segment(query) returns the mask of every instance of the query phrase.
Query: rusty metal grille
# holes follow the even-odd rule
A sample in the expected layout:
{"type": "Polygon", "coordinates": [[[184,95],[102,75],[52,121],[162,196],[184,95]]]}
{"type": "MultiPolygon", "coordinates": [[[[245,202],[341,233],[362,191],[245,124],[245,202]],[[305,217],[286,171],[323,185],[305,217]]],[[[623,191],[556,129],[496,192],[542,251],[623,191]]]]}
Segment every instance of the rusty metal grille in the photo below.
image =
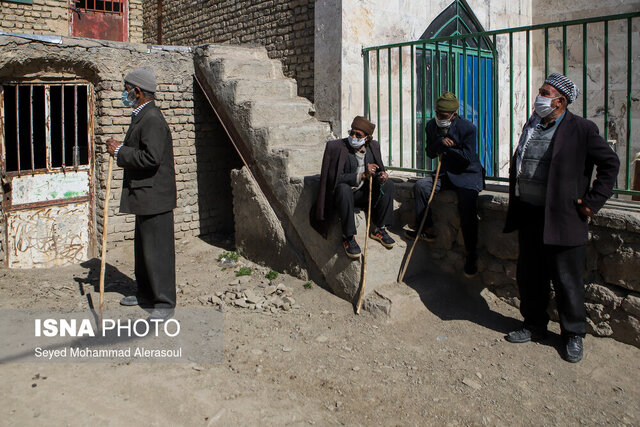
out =
{"type": "Polygon", "coordinates": [[[5,84],[0,87],[0,137],[2,137],[2,171],[4,175],[17,175],[58,170],[86,168],[89,164],[89,152],[91,137],[91,107],[89,86],[87,84],[47,83],[29,83],[25,84],[5,84]]]}
{"type": "Polygon", "coordinates": [[[75,8],[85,11],[90,11],[103,12],[118,13],[120,14],[124,12],[124,1],[116,1],[94,0],[79,0],[75,2],[75,8]]]}

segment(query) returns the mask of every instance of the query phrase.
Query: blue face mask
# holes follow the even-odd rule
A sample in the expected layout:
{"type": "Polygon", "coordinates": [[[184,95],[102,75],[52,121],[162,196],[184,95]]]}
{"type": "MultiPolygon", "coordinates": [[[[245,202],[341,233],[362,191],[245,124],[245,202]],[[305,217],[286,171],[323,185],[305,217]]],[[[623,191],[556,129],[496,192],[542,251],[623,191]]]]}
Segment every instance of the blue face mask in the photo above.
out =
{"type": "Polygon", "coordinates": [[[135,102],[134,89],[129,92],[125,91],[127,89],[123,90],[121,98],[124,105],[128,107],[133,107],[135,106],[135,102]]]}

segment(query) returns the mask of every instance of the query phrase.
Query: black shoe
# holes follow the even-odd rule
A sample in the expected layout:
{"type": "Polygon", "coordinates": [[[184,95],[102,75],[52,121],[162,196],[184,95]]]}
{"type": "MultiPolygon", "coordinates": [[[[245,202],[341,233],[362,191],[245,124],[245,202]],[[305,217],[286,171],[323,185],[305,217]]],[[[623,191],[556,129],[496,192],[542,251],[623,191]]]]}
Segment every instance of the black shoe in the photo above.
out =
{"type": "Polygon", "coordinates": [[[567,338],[565,344],[565,360],[571,363],[576,363],[582,360],[583,356],[583,340],[581,336],[574,335],[567,338]]]}
{"type": "Polygon", "coordinates": [[[512,343],[523,343],[531,341],[535,341],[540,340],[546,337],[546,331],[537,331],[531,330],[525,327],[520,328],[522,329],[515,330],[508,333],[506,337],[506,340],[512,343]]]}
{"type": "Polygon", "coordinates": [[[170,308],[157,308],[152,310],[147,319],[148,321],[155,320],[161,321],[163,322],[173,317],[174,313],[174,309],[170,308]]]}
{"type": "Polygon", "coordinates": [[[130,295],[132,296],[127,296],[121,299],[120,301],[120,305],[127,306],[136,306],[147,307],[151,306],[150,302],[146,300],[140,299],[140,300],[134,295],[130,295]]]}
{"type": "Polygon", "coordinates": [[[464,273],[465,277],[469,278],[473,278],[477,273],[478,272],[477,263],[477,254],[473,253],[475,254],[471,254],[467,255],[464,267],[464,273]]]}
{"type": "Polygon", "coordinates": [[[129,296],[127,296],[122,298],[120,301],[120,305],[127,306],[136,306],[138,305],[138,301],[137,296],[133,295],[129,296]]]}
{"type": "Polygon", "coordinates": [[[344,249],[347,256],[353,259],[359,258],[361,253],[361,249],[355,239],[355,236],[351,236],[350,238],[344,238],[343,243],[344,249]]]}
{"type": "Polygon", "coordinates": [[[395,240],[389,235],[385,229],[376,228],[376,230],[372,233],[370,235],[371,238],[380,242],[385,248],[390,249],[396,244],[395,240]]]}
{"type": "MultiPolygon", "coordinates": [[[[421,234],[420,235],[420,240],[425,240],[423,241],[432,242],[436,240],[437,234],[434,230],[429,231],[423,230],[421,234]]],[[[417,235],[417,231],[408,229],[405,229],[404,232],[405,237],[412,240],[415,240],[417,235]]]]}

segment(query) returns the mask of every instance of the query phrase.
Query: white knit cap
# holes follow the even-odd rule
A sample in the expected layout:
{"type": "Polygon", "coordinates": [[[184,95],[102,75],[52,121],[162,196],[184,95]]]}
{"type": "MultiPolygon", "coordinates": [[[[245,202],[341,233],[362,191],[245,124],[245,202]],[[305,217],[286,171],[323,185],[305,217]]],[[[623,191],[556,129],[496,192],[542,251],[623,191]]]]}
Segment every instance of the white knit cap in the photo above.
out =
{"type": "Polygon", "coordinates": [[[563,75],[558,73],[552,73],[547,78],[544,83],[552,86],[558,90],[562,95],[566,97],[569,104],[573,103],[577,99],[579,92],[578,88],[573,82],[563,75]]]}

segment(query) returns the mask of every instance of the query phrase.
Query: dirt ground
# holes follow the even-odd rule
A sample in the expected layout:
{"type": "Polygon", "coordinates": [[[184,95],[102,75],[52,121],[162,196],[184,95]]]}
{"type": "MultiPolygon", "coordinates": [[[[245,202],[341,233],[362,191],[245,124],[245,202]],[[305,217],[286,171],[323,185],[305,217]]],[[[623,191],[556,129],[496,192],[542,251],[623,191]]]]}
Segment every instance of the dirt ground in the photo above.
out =
{"type": "MultiPolygon", "coordinates": [[[[503,335],[518,324],[519,312],[472,283],[456,278],[427,274],[409,280],[422,299],[395,318],[375,317],[366,312],[356,317],[351,306],[315,284],[308,290],[303,281],[281,274],[275,281],[291,288],[299,308],[273,313],[259,313],[246,308],[228,307],[224,310],[224,359],[222,363],[0,363],[0,425],[241,425],[592,425],[605,424],[640,425],[640,350],[616,341],[588,336],[585,342],[585,359],[574,365],[560,359],[558,327],[552,324],[553,335],[542,343],[509,344],[503,335]]],[[[25,271],[0,269],[0,308],[79,308],[87,306],[87,292],[97,301],[97,260],[79,266],[25,271]]],[[[208,296],[227,289],[237,269],[224,269],[216,260],[223,249],[196,239],[179,242],[177,250],[178,305],[202,307],[208,296]]],[[[116,307],[121,296],[132,292],[133,267],[131,247],[110,251],[105,307],[116,307]]],[[[267,270],[243,261],[253,268],[252,281],[262,281],[267,270]]]]}

